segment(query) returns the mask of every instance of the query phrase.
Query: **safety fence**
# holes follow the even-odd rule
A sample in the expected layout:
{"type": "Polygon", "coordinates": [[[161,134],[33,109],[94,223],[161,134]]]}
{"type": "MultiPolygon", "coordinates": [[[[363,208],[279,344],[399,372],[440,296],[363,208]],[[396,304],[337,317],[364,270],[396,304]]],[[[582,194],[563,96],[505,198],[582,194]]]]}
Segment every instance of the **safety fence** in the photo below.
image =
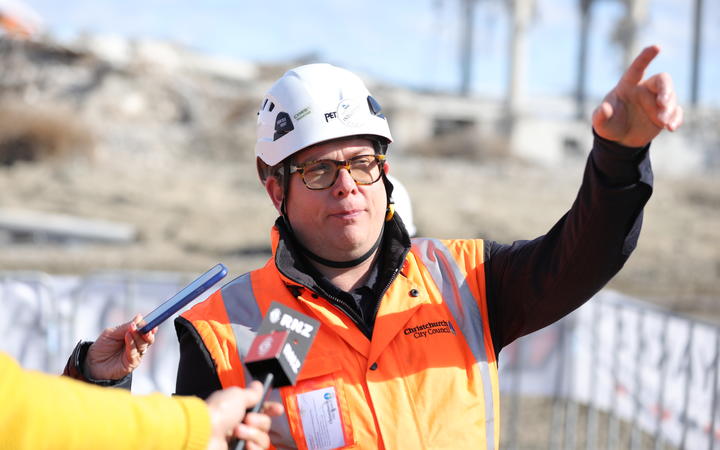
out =
{"type": "Polygon", "coordinates": [[[581,308],[556,324],[520,339],[502,351],[500,357],[501,383],[504,387],[504,448],[595,449],[720,449],[720,425],[718,405],[718,355],[720,347],[720,328],[709,323],[689,319],[609,290],[603,290],[581,308]]]}
{"type": "MultiPolygon", "coordinates": [[[[686,318],[609,290],[603,290],[577,311],[553,325],[523,338],[502,350],[500,357],[500,375],[502,395],[502,449],[720,449],[720,421],[718,415],[720,328],[712,324],[686,318]]],[[[104,328],[127,321],[137,312],[147,313],[190,281],[196,274],[152,272],[112,272],[91,274],[83,277],[55,276],[34,272],[0,272],[0,334],[0,350],[13,355],[26,368],[59,374],[75,344],[82,339],[93,340],[104,328]]],[[[179,354],[173,326],[166,323],[158,332],[155,345],[133,377],[133,393],[173,392],[179,354]]]]}

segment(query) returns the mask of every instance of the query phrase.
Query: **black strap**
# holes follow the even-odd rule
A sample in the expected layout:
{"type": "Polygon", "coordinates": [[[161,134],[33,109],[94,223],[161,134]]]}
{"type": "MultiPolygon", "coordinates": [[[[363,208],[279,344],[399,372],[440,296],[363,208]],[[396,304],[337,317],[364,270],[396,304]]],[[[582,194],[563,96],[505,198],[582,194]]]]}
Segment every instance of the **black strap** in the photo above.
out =
{"type": "Polygon", "coordinates": [[[323,258],[310,251],[301,244],[297,243],[300,247],[304,255],[305,255],[317,262],[326,266],[336,268],[347,268],[354,267],[365,261],[371,256],[372,256],[379,246],[382,240],[383,230],[381,230],[377,239],[373,246],[364,254],[354,260],[346,261],[334,261],[323,258]]]}

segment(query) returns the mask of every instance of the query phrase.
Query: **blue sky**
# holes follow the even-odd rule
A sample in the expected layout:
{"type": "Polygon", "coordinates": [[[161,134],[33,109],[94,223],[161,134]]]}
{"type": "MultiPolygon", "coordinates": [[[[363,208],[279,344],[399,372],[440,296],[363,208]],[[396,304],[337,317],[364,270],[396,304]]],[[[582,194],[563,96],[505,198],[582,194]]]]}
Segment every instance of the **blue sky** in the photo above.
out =
{"type": "MultiPolygon", "coordinates": [[[[169,0],[24,0],[44,18],[47,29],[59,38],[68,39],[83,31],[170,39],[204,52],[241,59],[271,62],[313,53],[322,59],[388,81],[412,87],[453,90],[459,86],[458,39],[460,25],[459,0],[318,0],[265,2],[236,0],[177,1],[169,0]]],[[[537,0],[535,20],[529,28],[524,93],[530,96],[568,93],[574,89],[579,27],[577,0],[537,0]]],[[[652,72],[667,71],[674,77],[680,102],[689,102],[692,34],[692,0],[648,0],[648,19],[641,31],[641,45],[658,43],[664,50],[650,68],[652,72]]],[[[476,16],[475,61],[471,90],[476,95],[500,97],[504,94],[507,65],[507,20],[501,0],[477,0],[476,16]]],[[[588,86],[591,95],[599,97],[612,87],[621,73],[621,51],[610,42],[611,27],[624,11],[620,0],[601,0],[595,4],[590,47],[588,86]]],[[[720,1],[705,0],[703,60],[701,74],[700,103],[720,107],[720,87],[712,81],[720,78],[720,1]]]]}

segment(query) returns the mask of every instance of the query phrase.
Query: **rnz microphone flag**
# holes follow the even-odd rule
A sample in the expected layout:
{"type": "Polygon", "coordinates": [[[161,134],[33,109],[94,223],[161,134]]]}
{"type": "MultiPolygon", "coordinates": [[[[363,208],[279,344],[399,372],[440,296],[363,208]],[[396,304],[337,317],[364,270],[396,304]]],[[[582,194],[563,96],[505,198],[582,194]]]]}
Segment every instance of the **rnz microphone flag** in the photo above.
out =
{"type": "Polygon", "coordinates": [[[264,380],[269,373],[273,374],[272,386],[277,388],[296,384],[295,382],[319,328],[320,322],[282,304],[278,302],[272,302],[248,351],[245,361],[245,365],[253,377],[258,380],[264,380]]]}

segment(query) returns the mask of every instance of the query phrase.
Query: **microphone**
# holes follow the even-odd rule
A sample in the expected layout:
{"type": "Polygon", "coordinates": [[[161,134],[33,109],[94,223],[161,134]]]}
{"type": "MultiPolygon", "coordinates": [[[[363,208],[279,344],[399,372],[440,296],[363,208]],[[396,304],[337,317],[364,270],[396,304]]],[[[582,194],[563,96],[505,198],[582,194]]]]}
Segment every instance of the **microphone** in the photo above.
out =
{"type": "MultiPolygon", "coordinates": [[[[263,393],[261,399],[249,412],[259,412],[270,389],[294,385],[319,328],[320,322],[278,302],[272,302],[266,315],[260,325],[259,329],[248,350],[245,360],[245,366],[254,378],[263,382],[263,393]]],[[[236,450],[244,449],[245,441],[239,441],[236,450]]]]}

